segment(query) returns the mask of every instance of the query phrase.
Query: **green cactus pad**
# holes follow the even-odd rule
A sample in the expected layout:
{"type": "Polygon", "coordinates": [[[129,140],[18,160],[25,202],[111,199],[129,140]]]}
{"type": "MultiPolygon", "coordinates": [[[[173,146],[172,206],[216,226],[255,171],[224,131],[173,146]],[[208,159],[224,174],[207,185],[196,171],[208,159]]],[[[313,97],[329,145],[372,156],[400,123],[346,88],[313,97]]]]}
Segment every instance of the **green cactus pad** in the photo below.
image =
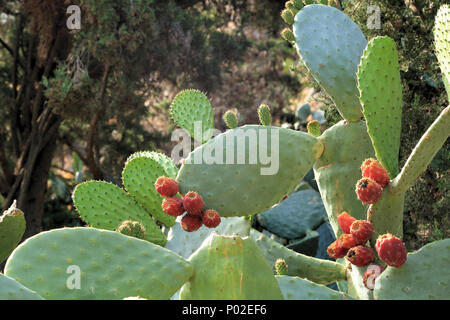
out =
{"type": "Polygon", "coordinates": [[[236,236],[221,236],[213,233],[204,241],[202,245],[189,259],[190,262],[194,269],[194,275],[185,286],[181,289],[180,296],[181,300],[275,300],[279,300],[284,299],[270,266],[265,260],[263,255],[253,241],[248,237],[243,238],[236,236]]]}
{"type": "Polygon", "coordinates": [[[166,241],[165,237],[161,230],[145,210],[136,203],[124,190],[113,184],[101,181],[89,181],[78,185],[74,190],[72,198],[77,210],[84,221],[94,227],[113,231],[125,220],[139,221],[143,224],[146,230],[145,240],[158,244],[164,245],[166,241]]]}
{"type": "Polygon", "coordinates": [[[345,121],[341,121],[332,127],[326,130],[318,139],[324,143],[324,152],[322,156],[314,165],[314,171],[324,205],[328,215],[329,220],[336,235],[340,235],[342,233],[337,222],[337,216],[344,211],[345,211],[357,219],[366,219],[367,206],[363,205],[357,198],[355,192],[355,184],[361,177],[360,167],[363,161],[367,158],[374,157],[374,153],[371,141],[366,128],[365,122],[361,121],[354,123],[350,123],[345,121]]]}
{"type": "Polygon", "coordinates": [[[223,118],[223,119],[226,124],[228,128],[233,129],[237,127],[238,126],[238,122],[236,113],[235,112],[231,110],[228,110],[224,113],[223,118]]]}
{"type": "Polygon", "coordinates": [[[302,278],[283,275],[277,275],[276,278],[283,294],[285,300],[348,300],[352,298],[345,294],[331,289],[323,285],[320,285],[302,278]]]}
{"type": "Polygon", "coordinates": [[[403,238],[403,226],[404,198],[405,198],[404,194],[400,195],[394,195],[389,192],[387,187],[385,188],[380,199],[377,203],[370,205],[367,214],[367,220],[372,222],[374,229],[370,242],[374,248],[378,236],[383,234],[390,233],[400,238],[403,238]]]}
{"type": "Polygon", "coordinates": [[[33,291],[25,287],[15,280],[0,273],[0,300],[44,300],[43,298],[33,291]]]}
{"type": "Polygon", "coordinates": [[[122,178],[123,184],[128,192],[134,200],[156,219],[166,225],[171,227],[175,222],[175,218],[163,212],[161,204],[163,200],[163,197],[159,195],[155,188],[155,183],[158,178],[162,176],[168,176],[167,172],[161,164],[156,160],[149,157],[141,156],[128,161],[125,166],[122,173],[122,178]]]}
{"type": "Polygon", "coordinates": [[[179,126],[187,131],[191,137],[200,142],[205,142],[211,138],[214,119],[213,110],[210,102],[204,93],[197,90],[190,89],[188,90],[184,90],[176,95],[171,105],[170,111],[173,119],[177,124],[179,126]],[[195,129],[196,122],[199,122],[198,130],[195,129]]]}
{"type": "Polygon", "coordinates": [[[281,12],[281,16],[285,23],[289,25],[292,25],[294,22],[294,15],[289,9],[285,9],[281,12]]]}
{"type": "Polygon", "coordinates": [[[146,241],[123,235],[116,232],[91,228],[62,228],[40,233],[26,240],[12,253],[5,267],[5,275],[13,278],[47,299],[121,299],[131,296],[139,296],[149,299],[168,299],[192,276],[193,270],[189,263],[178,255],[166,249],[146,241]],[[76,277],[79,272],[79,283],[76,277]]]}
{"type": "Polygon", "coordinates": [[[217,210],[222,217],[249,215],[263,211],[278,202],[295,187],[312,166],[315,160],[323,151],[321,143],[315,138],[306,133],[281,128],[252,125],[247,125],[226,132],[215,137],[189,154],[181,168],[177,178],[180,187],[180,191],[184,194],[191,190],[197,192],[202,196],[205,203],[205,207],[217,210]],[[272,155],[265,160],[266,155],[272,155]]]}
{"type": "Polygon", "coordinates": [[[300,191],[293,194],[278,204],[258,215],[258,222],[267,230],[285,239],[297,239],[305,236],[308,230],[312,230],[316,228],[323,222],[327,215],[319,193],[314,190],[309,189],[300,191]]]}
{"type": "Polygon", "coordinates": [[[169,230],[165,247],[166,248],[174,252],[187,259],[201,246],[203,242],[212,232],[216,232],[217,234],[230,236],[235,235],[242,237],[248,236],[250,231],[250,220],[243,217],[239,217],[221,218],[221,222],[219,226],[215,228],[208,228],[205,226],[201,226],[196,232],[187,232],[183,230],[180,224],[181,217],[179,217],[176,224],[169,230]]]}
{"type": "Polygon", "coordinates": [[[436,55],[438,59],[440,66],[442,74],[443,81],[446,89],[449,101],[450,101],[450,46],[449,42],[450,36],[450,6],[446,5],[442,5],[438,11],[435,20],[434,35],[436,51],[436,55]]]}
{"type": "Polygon", "coordinates": [[[288,266],[287,275],[305,278],[316,283],[327,285],[335,282],[339,280],[346,280],[346,274],[345,267],[338,263],[332,261],[319,259],[297,253],[287,248],[259,232],[254,229],[252,229],[250,233],[251,238],[262,251],[269,265],[273,266],[278,258],[281,258],[285,260],[288,266]]]}
{"type": "Polygon", "coordinates": [[[444,239],[426,245],[416,252],[408,254],[406,263],[399,268],[389,267],[385,270],[375,282],[374,295],[375,299],[384,299],[393,300],[397,299],[404,300],[448,300],[450,289],[450,239],[444,239]]]}
{"type": "Polygon", "coordinates": [[[322,133],[321,131],[319,122],[316,120],[312,120],[314,121],[310,121],[307,125],[307,130],[309,134],[315,137],[319,137],[322,133]]]}
{"type": "Polygon", "coordinates": [[[127,220],[123,222],[122,222],[115,231],[125,235],[134,237],[140,239],[144,239],[145,235],[145,228],[141,223],[136,221],[127,220]]]}
{"type": "Polygon", "coordinates": [[[13,205],[0,216],[0,263],[4,261],[10,254],[18,244],[21,240],[26,228],[26,224],[24,214],[21,210],[17,209],[14,201],[13,205]]]}
{"type": "Polygon", "coordinates": [[[266,126],[270,126],[272,121],[272,119],[269,106],[265,104],[261,104],[258,108],[258,115],[261,125],[266,126]]]}
{"type": "Polygon", "coordinates": [[[296,40],[296,47],[303,61],[313,76],[331,97],[342,117],[349,121],[358,121],[362,117],[362,113],[356,81],[356,71],[367,42],[363,34],[356,24],[347,16],[339,10],[333,7],[318,4],[314,4],[305,7],[296,15],[293,29],[296,40]]]}
{"type": "Polygon", "coordinates": [[[145,157],[150,158],[157,162],[164,170],[166,174],[165,175],[165,176],[173,178],[175,178],[178,172],[178,169],[172,159],[165,155],[161,153],[153,151],[138,151],[140,152],[136,152],[129,156],[125,164],[126,165],[130,161],[136,158],[141,157],[145,157]]]}
{"type": "Polygon", "coordinates": [[[369,136],[370,136],[375,150],[377,159],[388,172],[392,179],[398,172],[398,159],[400,144],[402,109],[402,87],[396,47],[395,43],[390,37],[376,37],[370,40],[365,50],[359,66],[357,75],[360,94],[360,100],[363,107],[363,112],[366,119],[369,136]]]}

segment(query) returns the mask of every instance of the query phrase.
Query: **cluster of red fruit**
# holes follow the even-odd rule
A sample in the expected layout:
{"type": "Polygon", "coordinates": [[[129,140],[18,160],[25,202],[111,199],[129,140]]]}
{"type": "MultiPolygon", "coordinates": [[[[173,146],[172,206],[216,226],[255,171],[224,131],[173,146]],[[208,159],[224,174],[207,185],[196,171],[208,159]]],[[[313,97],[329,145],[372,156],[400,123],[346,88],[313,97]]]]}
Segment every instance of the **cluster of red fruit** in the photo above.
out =
{"type": "MultiPolygon", "coordinates": [[[[374,251],[365,245],[372,236],[373,232],[373,226],[371,222],[366,220],[357,220],[346,212],[342,212],[337,218],[339,226],[344,233],[334,242],[328,247],[327,251],[329,256],[334,259],[345,257],[352,264],[360,267],[369,265],[374,259],[374,251]]],[[[406,262],[407,256],[407,251],[403,242],[397,237],[389,233],[378,236],[375,246],[376,251],[380,259],[389,266],[399,268],[406,262]]],[[[373,281],[374,277],[379,275],[385,268],[381,266],[371,265],[370,271],[368,267],[364,276],[364,283],[368,289],[373,289],[373,283],[367,284],[368,279],[373,281]]]]}
{"type": "Polygon", "coordinates": [[[358,181],[356,185],[356,193],[358,198],[362,203],[367,204],[375,204],[380,199],[382,194],[383,188],[387,186],[390,180],[387,170],[376,160],[372,158],[369,158],[364,161],[361,167],[362,176],[363,178],[358,181]]]}
{"type": "Polygon", "coordinates": [[[161,176],[156,180],[155,185],[156,191],[165,198],[162,203],[162,210],[169,215],[176,217],[180,216],[187,212],[182,218],[180,224],[183,229],[188,232],[192,232],[198,230],[203,225],[209,228],[215,228],[220,224],[221,220],[219,213],[213,209],[204,210],[204,202],[201,196],[197,193],[193,191],[189,191],[183,198],[176,197],[179,192],[179,187],[177,181],[173,178],[161,176]]]}
{"type": "Polygon", "coordinates": [[[371,222],[366,220],[357,220],[344,211],[338,217],[338,222],[340,227],[344,233],[334,242],[328,247],[327,251],[329,256],[334,259],[345,257],[348,261],[357,266],[365,266],[374,260],[374,254],[373,250],[365,245],[367,241],[371,238],[373,231],[373,226],[371,222]]]}

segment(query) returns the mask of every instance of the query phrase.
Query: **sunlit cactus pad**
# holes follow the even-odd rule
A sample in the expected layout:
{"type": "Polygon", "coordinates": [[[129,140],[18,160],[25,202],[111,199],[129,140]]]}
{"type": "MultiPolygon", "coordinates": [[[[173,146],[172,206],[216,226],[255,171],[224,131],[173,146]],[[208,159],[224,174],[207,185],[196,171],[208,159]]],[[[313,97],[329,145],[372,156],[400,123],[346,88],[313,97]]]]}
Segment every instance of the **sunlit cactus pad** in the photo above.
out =
{"type": "Polygon", "coordinates": [[[126,236],[116,232],[91,228],[63,228],[40,233],[21,244],[12,254],[5,267],[5,275],[13,278],[45,298],[51,299],[121,299],[131,296],[139,296],[150,299],[169,299],[192,274],[192,269],[187,261],[178,255],[164,248],[146,241],[126,236]],[[75,279],[77,270],[79,273],[79,285],[75,279]]]}

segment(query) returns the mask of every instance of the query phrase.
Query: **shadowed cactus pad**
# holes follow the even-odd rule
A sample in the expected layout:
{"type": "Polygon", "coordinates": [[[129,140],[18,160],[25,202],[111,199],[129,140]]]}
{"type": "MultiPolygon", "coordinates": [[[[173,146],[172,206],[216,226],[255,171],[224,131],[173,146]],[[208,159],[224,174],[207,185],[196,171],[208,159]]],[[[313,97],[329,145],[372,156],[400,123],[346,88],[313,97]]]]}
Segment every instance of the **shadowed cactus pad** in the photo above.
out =
{"type": "Polygon", "coordinates": [[[5,267],[5,275],[13,278],[47,299],[121,299],[131,296],[139,296],[149,299],[169,299],[192,274],[192,269],[187,261],[178,255],[170,251],[152,243],[123,235],[116,232],[91,228],[63,228],[40,233],[22,243],[12,254],[5,267]]]}
{"type": "Polygon", "coordinates": [[[0,216],[0,263],[4,261],[19,243],[25,231],[26,225],[24,214],[21,210],[17,209],[14,201],[13,205],[0,216]]]}
{"type": "Polygon", "coordinates": [[[265,211],[258,215],[258,221],[267,230],[285,239],[296,239],[305,236],[308,230],[312,230],[316,228],[323,222],[326,217],[326,212],[320,197],[319,193],[313,190],[302,190],[291,195],[277,205],[265,211]]]}
{"type": "Polygon", "coordinates": [[[358,121],[362,115],[356,82],[356,71],[367,42],[361,31],[353,21],[338,9],[323,5],[310,5],[305,7],[295,16],[294,31],[297,49],[304,63],[314,77],[331,97],[343,118],[350,121],[358,121]]]}
{"type": "Polygon", "coordinates": [[[210,139],[212,135],[213,120],[213,110],[210,102],[204,93],[197,90],[190,89],[179,92],[174,99],[171,105],[170,111],[173,119],[179,126],[187,131],[191,137],[200,142],[204,142],[210,139]],[[197,124],[199,128],[195,128],[197,124]]]}
{"type": "Polygon", "coordinates": [[[278,202],[295,187],[312,166],[316,158],[320,156],[322,149],[321,143],[315,138],[306,133],[275,127],[249,125],[226,131],[212,139],[189,154],[179,172],[177,179],[180,188],[180,192],[184,194],[190,191],[198,192],[202,197],[205,203],[205,208],[211,208],[217,210],[222,217],[250,215],[264,210],[278,202]]]}

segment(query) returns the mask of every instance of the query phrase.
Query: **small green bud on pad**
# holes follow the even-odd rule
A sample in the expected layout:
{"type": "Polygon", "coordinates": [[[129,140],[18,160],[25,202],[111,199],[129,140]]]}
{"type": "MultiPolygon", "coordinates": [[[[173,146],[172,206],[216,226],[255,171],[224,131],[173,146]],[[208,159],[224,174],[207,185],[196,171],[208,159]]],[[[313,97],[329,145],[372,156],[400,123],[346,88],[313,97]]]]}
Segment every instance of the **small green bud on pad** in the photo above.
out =
{"type": "Polygon", "coordinates": [[[144,239],[145,235],[145,228],[140,222],[136,221],[127,220],[123,222],[122,222],[120,226],[115,231],[125,235],[134,237],[140,239],[144,239]]]}
{"type": "Polygon", "coordinates": [[[258,115],[260,122],[263,126],[270,126],[271,124],[272,119],[271,117],[270,108],[265,104],[261,104],[258,108],[258,115]]]}

